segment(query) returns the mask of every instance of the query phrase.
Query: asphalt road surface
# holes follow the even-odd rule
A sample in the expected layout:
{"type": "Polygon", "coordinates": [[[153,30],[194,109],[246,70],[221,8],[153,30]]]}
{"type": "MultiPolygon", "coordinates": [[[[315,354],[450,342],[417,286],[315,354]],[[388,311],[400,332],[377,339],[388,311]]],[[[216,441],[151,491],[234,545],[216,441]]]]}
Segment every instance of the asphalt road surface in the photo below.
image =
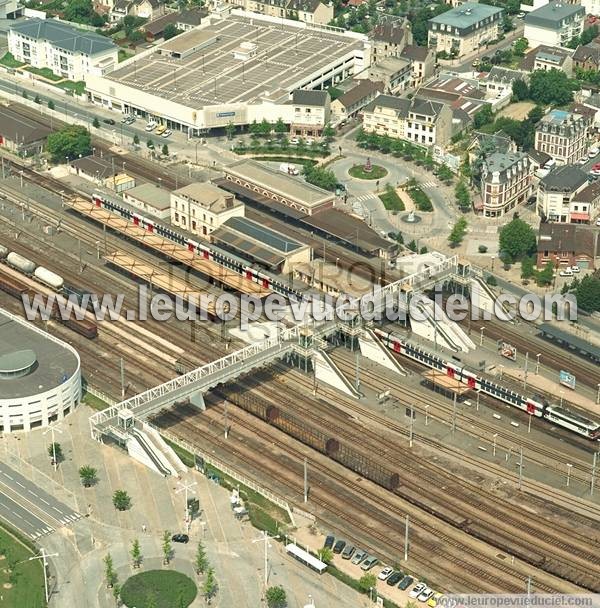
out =
{"type": "Polygon", "coordinates": [[[6,521],[9,525],[25,534],[33,540],[35,540],[44,535],[50,533],[55,530],[31,512],[26,508],[20,505],[5,494],[0,491],[0,518],[6,521]]]}

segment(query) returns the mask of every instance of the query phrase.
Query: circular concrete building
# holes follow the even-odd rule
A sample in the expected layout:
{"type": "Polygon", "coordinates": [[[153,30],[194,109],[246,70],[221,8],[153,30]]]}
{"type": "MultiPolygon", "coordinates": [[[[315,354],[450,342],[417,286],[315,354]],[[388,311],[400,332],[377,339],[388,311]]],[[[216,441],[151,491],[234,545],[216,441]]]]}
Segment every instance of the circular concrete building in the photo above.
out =
{"type": "Polygon", "coordinates": [[[60,420],[79,404],[81,396],[81,382],[80,359],[76,350],[64,342],[18,317],[0,309],[0,428],[3,432],[26,431],[34,428],[46,426],[54,420],[60,420]]]}

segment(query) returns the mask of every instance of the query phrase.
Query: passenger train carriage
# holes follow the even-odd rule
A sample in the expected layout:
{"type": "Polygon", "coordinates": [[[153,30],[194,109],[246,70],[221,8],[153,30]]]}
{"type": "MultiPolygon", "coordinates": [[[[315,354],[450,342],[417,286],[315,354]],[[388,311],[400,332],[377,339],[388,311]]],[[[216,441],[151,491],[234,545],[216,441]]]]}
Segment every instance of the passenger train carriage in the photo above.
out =
{"type": "Polygon", "coordinates": [[[403,338],[385,329],[377,328],[373,331],[386,347],[430,368],[445,372],[448,376],[456,379],[473,389],[507,403],[532,415],[549,421],[556,425],[593,440],[600,440],[600,423],[565,408],[549,404],[540,400],[527,397],[513,391],[477,374],[456,362],[448,361],[417,346],[408,342],[403,338]]]}

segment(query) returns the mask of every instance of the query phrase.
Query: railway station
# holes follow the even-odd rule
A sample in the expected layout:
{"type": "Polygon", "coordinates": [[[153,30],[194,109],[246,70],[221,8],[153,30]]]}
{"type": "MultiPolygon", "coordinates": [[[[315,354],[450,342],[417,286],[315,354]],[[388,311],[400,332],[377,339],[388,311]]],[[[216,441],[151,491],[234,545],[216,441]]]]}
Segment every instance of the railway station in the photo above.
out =
{"type": "Polygon", "coordinates": [[[564,348],[578,353],[596,363],[600,363],[600,347],[583,339],[575,334],[568,332],[548,323],[545,323],[538,326],[541,335],[547,340],[556,342],[564,348]]]}
{"type": "Polygon", "coordinates": [[[450,376],[446,373],[433,369],[425,371],[422,375],[422,384],[435,392],[443,395],[448,398],[452,399],[456,398],[457,401],[462,402],[465,398],[473,389],[456,378],[450,376]]]}

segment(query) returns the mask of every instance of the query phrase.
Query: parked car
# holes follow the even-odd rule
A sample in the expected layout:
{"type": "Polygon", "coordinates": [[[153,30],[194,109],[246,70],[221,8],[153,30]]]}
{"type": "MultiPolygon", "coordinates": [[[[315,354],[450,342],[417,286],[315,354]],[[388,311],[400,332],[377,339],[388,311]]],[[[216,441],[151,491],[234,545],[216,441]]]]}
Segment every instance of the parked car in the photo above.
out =
{"type": "Polygon", "coordinates": [[[324,544],[324,548],[331,549],[332,549],[335,542],[335,537],[332,535],[328,535],[325,540],[324,544]]]}
{"type": "Polygon", "coordinates": [[[437,604],[438,604],[440,599],[442,596],[442,594],[438,592],[435,592],[431,598],[427,601],[427,604],[429,608],[436,608],[437,604]]]}
{"type": "Polygon", "coordinates": [[[378,562],[377,558],[373,556],[369,556],[362,562],[361,566],[361,570],[367,571],[374,567],[378,562]]]}
{"type": "Polygon", "coordinates": [[[412,599],[415,599],[427,588],[425,583],[419,582],[413,588],[409,593],[409,597],[412,599]]]}
{"type": "Polygon", "coordinates": [[[172,536],[172,541],[175,542],[180,543],[184,543],[184,544],[189,542],[189,536],[186,534],[176,534],[172,536]]]}
{"type": "Polygon", "coordinates": [[[600,152],[600,148],[596,147],[591,147],[588,152],[588,158],[593,158],[599,154],[600,152]]]}
{"type": "Polygon", "coordinates": [[[364,551],[359,549],[355,553],[351,561],[352,564],[357,565],[361,564],[366,558],[368,556],[367,552],[364,551]]]}
{"type": "Polygon", "coordinates": [[[574,273],[573,272],[570,267],[567,267],[559,272],[559,276],[562,277],[572,277],[574,273]]]}
{"type": "Polygon", "coordinates": [[[145,127],[145,130],[148,131],[152,131],[156,128],[157,124],[158,123],[152,122],[148,122],[145,127]]]}
{"type": "Polygon", "coordinates": [[[292,137],[289,141],[290,144],[293,145],[298,145],[300,142],[299,138],[295,137],[292,137]]]}
{"type": "Polygon", "coordinates": [[[386,567],[379,573],[378,578],[380,580],[386,580],[393,572],[393,568],[391,567],[386,567]]]}
{"type": "Polygon", "coordinates": [[[170,129],[166,129],[163,133],[162,131],[161,137],[166,138],[168,138],[171,134],[172,136],[172,132],[170,129]]]}
{"type": "Polygon", "coordinates": [[[596,219],[595,225],[598,226],[600,226],[600,218],[596,219]]]}
{"type": "Polygon", "coordinates": [[[105,124],[111,125],[115,125],[116,124],[114,119],[111,118],[102,119],[105,124]]]}
{"type": "Polygon", "coordinates": [[[335,544],[333,548],[333,552],[336,554],[341,554],[344,549],[347,543],[343,540],[338,540],[335,544]]]}
{"type": "Polygon", "coordinates": [[[428,602],[429,599],[433,596],[434,592],[433,590],[428,587],[424,587],[426,588],[420,593],[417,598],[419,602],[428,602]]]}
{"type": "Polygon", "coordinates": [[[167,129],[166,126],[161,124],[156,129],[156,134],[158,135],[162,135],[166,130],[167,129]]]}
{"type": "Polygon", "coordinates": [[[355,547],[352,545],[347,545],[343,552],[342,553],[342,559],[348,560],[352,557],[355,551],[355,547]]]}
{"type": "Polygon", "coordinates": [[[579,269],[578,265],[572,265],[570,268],[571,272],[576,274],[580,272],[580,267],[579,269]]]}
{"type": "Polygon", "coordinates": [[[394,586],[396,585],[402,580],[403,576],[404,576],[402,572],[398,571],[394,571],[388,578],[386,582],[388,584],[386,585],[394,586]]]}
{"type": "Polygon", "coordinates": [[[404,590],[408,589],[413,583],[414,582],[414,578],[409,575],[406,575],[398,585],[399,589],[404,590]]]}

